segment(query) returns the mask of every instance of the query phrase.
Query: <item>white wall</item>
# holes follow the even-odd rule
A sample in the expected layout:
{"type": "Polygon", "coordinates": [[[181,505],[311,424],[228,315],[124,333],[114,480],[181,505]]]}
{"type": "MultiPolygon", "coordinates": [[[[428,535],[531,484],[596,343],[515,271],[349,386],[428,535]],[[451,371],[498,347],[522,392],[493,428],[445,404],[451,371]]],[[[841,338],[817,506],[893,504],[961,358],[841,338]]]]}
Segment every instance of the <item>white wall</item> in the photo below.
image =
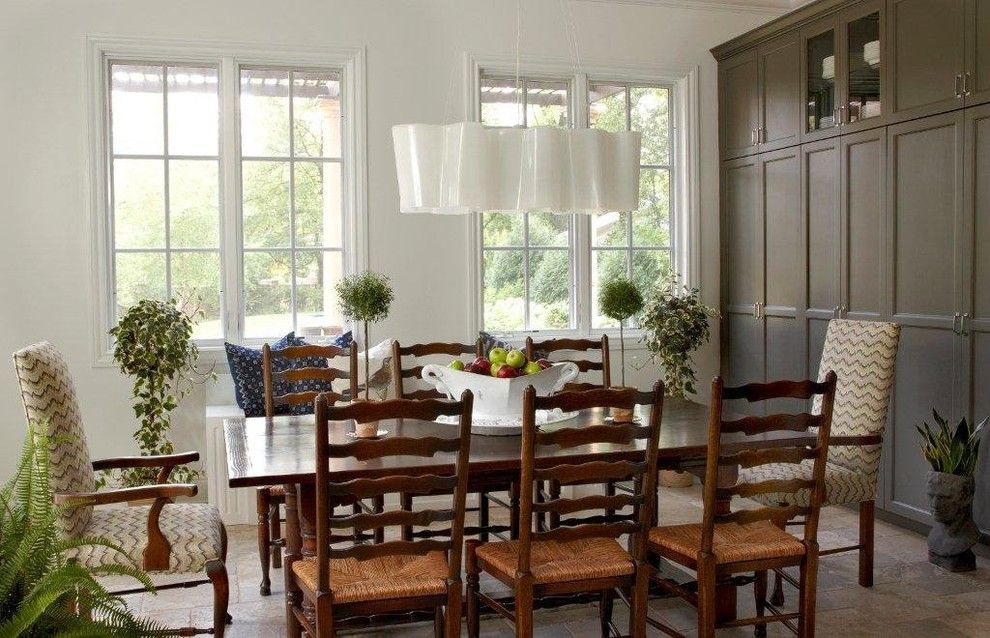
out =
{"type": "MultiPolygon", "coordinates": [[[[464,51],[486,56],[512,55],[515,43],[515,3],[510,0],[302,0],[280,3],[257,0],[159,0],[155,3],[135,0],[0,0],[0,234],[0,352],[10,352],[43,338],[52,341],[66,354],[75,378],[94,458],[134,451],[128,380],[112,368],[94,366],[90,240],[86,206],[88,125],[85,77],[85,36],[92,35],[232,41],[299,46],[364,46],[367,52],[368,191],[371,268],[391,275],[399,295],[391,319],[374,329],[373,340],[392,335],[402,340],[471,339],[468,317],[467,222],[462,218],[398,215],[390,127],[397,122],[441,122],[452,64],[457,66],[454,96],[462,104],[461,70],[464,51]]],[[[704,1],[695,9],[682,1],[642,3],[575,2],[573,10],[581,56],[585,62],[700,66],[702,287],[709,303],[717,303],[718,281],[716,72],[708,49],[777,15],[774,9],[717,8],[704,1]]],[[[523,56],[567,58],[568,53],[558,1],[524,0],[523,56]]],[[[9,476],[25,429],[12,364],[0,366],[0,480],[9,476]]],[[[202,390],[180,408],[174,437],[178,449],[205,449],[202,419],[204,399],[202,390]]],[[[714,344],[697,356],[702,387],[718,367],[714,344]]]]}

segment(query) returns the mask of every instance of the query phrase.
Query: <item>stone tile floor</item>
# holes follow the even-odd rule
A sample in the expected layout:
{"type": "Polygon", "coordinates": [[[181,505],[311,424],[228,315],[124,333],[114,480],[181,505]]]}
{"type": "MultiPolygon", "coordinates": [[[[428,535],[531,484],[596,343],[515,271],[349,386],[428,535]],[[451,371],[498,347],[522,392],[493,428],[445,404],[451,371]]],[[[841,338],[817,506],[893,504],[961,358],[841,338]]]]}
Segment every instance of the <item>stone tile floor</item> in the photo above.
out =
{"type": "MultiPolygon", "coordinates": [[[[821,560],[819,573],[817,635],[855,638],[861,636],[934,637],[990,636],[990,561],[980,558],[976,572],[955,575],[928,564],[924,537],[878,520],[875,587],[868,589],[857,586],[857,555],[853,553],[830,556],[821,560]]],[[[283,578],[281,570],[272,571],[272,596],[263,598],[258,591],[260,569],[253,527],[240,526],[230,529],[229,565],[231,584],[230,614],[235,618],[226,635],[233,637],[284,636],[283,578]]],[[[132,607],[169,625],[209,626],[211,597],[209,586],[133,596],[132,607]]],[[[584,605],[536,612],[537,637],[589,637],[599,635],[596,606],[584,605]]],[[[700,521],[702,507],[699,486],[661,490],[661,520],[668,523],[700,521]]],[[[845,508],[823,509],[820,537],[822,548],[851,544],[857,537],[857,516],[845,508]]],[[[695,609],[675,599],[651,602],[652,612],[688,635],[695,635],[695,609]]],[[[432,623],[353,633],[349,635],[383,637],[432,637],[432,623]]],[[[494,616],[482,619],[482,637],[512,637],[511,625],[494,616]]],[[[740,614],[753,613],[752,586],[739,590],[740,614]]],[[[720,636],[752,636],[752,628],[719,631],[720,636]]],[[[626,608],[616,602],[615,619],[620,627],[625,627],[626,608]]],[[[792,635],[779,625],[770,625],[769,636],[792,635]]],[[[788,609],[796,600],[796,591],[787,587],[788,609]]]]}

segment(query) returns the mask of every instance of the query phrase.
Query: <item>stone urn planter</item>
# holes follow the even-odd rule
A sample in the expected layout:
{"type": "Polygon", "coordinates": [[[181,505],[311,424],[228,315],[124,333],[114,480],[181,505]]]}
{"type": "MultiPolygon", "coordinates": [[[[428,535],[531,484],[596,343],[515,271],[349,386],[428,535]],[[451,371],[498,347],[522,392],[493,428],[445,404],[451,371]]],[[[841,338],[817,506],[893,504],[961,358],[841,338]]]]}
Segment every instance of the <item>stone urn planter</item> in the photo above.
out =
{"type": "Polygon", "coordinates": [[[972,475],[964,476],[930,470],[927,479],[927,492],[934,522],[927,539],[929,562],[954,572],[971,571],[975,569],[975,555],[971,548],[978,542],[980,535],[979,530],[973,519],[972,508],[975,490],[975,480],[972,475]]]}

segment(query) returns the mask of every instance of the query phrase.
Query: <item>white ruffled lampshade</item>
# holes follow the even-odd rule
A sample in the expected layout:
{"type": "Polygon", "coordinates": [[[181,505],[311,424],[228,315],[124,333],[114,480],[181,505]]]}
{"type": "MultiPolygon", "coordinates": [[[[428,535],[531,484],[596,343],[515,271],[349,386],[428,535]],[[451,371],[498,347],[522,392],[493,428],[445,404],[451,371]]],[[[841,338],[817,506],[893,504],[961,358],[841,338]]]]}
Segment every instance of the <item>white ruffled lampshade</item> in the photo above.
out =
{"type": "Polygon", "coordinates": [[[476,121],[447,125],[409,124],[393,126],[393,137],[400,196],[400,211],[404,213],[459,214],[487,211],[545,211],[561,213],[595,213],[634,210],[638,207],[641,133],[631,131],[611,133],[593,129],[529,128],[486,128],[476,121]]]}

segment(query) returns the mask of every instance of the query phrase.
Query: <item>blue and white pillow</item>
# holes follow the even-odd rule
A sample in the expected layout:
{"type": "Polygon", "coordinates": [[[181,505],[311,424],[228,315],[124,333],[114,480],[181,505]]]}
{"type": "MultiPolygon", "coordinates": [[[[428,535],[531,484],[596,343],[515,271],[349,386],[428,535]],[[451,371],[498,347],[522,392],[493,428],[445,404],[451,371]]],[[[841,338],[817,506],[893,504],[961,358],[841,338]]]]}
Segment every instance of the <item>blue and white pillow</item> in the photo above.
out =
{"type": "MultiPolygon", "coordinates": [[[[483,352],[487,356],[493,347],[501,347],[507,350],[517,349],[513,345],[506,341],[498,339],[493,335],[485,331],[479,331],[479,336],[482,342],[483,352]]],[[[534,352],[536,359],[543,359],[548,357],[548,353],[538,350],[534,352]]]]}
{"type": "MultiPolygon", "coordinates": [[[[228,363],[233,380],[237,405],[245,412],[245,417],[265,416],[262,350],[224,342],[228,363]]],[[[318,391],[330,391],[330,382],[317,380],[291,383],[285,382],[276,385],[274,392],[279,395],[288,393],[313,390],[318,391]]],[[[280,359],[275,361],[276,371],[282,371],[291,367],[328,367],[328,361],[315,357],[289,361],[280,359]]],[[[270,346],[274,349],[282,349],[290,346],[305,345],[305,340],[290,332],[270,346]]],[[[276,406],[276,414],[304,414],[312,412],[312,405],[305,404],[294,406],[276,406]]],[[[331,344],[339,347],[348,348],[352,341],[351,331],[336,338],[331,344]]]]}

